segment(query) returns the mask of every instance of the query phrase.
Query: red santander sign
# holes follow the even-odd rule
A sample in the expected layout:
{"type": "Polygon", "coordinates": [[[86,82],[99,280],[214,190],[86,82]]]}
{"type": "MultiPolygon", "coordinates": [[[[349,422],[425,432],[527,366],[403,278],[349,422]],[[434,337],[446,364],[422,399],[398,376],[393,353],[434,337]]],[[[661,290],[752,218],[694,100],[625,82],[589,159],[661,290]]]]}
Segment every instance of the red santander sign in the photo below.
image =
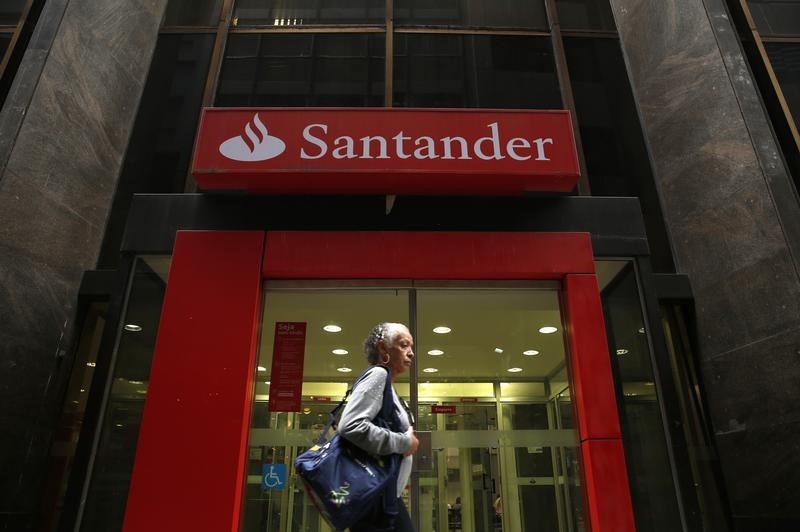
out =
{"type": "Polygon", "coordinates": [[[320,108],[205,108],[202,114],[191,174],[203,190],[246,190],[256,193],[319,194],[427,194],[456,195],[521,194],[527,192],[569,192],[575,185],[580,174],[569,111],[402,109],[374,108],[344,109],[320,108]]]}

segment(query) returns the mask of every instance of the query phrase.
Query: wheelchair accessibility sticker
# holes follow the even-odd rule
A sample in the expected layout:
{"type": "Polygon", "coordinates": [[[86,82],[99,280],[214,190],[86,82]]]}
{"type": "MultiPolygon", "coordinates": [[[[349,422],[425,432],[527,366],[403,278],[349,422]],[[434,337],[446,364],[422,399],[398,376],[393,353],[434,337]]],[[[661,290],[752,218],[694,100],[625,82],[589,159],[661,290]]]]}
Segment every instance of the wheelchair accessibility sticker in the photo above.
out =
{"type": "Polygon", "coordinates": [[[287,468],[286,464],[262,464],[262,490],[282,490],[285,488],[287,473],[287,468]]]}

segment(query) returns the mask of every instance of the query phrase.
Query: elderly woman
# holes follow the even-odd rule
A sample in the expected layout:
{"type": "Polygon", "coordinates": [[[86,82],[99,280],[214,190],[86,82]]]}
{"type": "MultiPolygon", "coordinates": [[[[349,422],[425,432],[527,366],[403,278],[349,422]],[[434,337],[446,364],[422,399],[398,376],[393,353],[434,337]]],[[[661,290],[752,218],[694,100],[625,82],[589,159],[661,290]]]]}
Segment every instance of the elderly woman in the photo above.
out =
{"type": "Polygon", "coordinates": [[[381,410],[384,387],[392,385],[392,379],[410,368],[414,357],[412,336],[405,325],[397,323],[381,323],[371,330],[364,343],[366,357],[371,366],[356,384],[345,407],[337,429],[341,437],[374,455],[404,454],[397,480],[397,516],[390,516],[384,510],[384,504],[381,500],[364,519],[350,528],[351,532],[386,530],[405,532],[414,530],[407,510],[400,496],[410,477],[413,455],[420,443],[414,433],[409,413],[392,386],[396,416],[393,420],[393,426],[401,430],[396,432],[378,426],[372,422],[381,410]]]}

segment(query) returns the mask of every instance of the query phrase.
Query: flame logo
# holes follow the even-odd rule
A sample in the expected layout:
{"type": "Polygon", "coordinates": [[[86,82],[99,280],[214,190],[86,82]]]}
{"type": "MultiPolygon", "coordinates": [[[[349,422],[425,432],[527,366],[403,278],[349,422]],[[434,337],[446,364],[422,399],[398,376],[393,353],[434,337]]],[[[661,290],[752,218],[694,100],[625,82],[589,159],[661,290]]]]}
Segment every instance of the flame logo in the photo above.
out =
{"type": "Polygon", "coordinates": [[[274,136],[270,136],[266,127],[259,119],[257,112],[252,119],[252,123],[261,135],[254,132],[249,121],[244,128],[246,138],[240,135],[224,141],[219,147],[219,152],[227,158],[237,161],[263,161],[276,157],[285,151],[286,145],[282,140],[274,136]]]}

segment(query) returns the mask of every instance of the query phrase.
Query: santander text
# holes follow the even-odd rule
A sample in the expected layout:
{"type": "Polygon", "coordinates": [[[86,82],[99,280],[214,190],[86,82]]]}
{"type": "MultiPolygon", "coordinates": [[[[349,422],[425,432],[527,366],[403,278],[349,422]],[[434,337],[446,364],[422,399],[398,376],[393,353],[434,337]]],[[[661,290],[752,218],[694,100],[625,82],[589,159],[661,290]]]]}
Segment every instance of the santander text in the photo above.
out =
{"type": "MultiPolygon", "coordinates": [[[[400,131],[390,139],[379,135],[361,137],[357,139],[345,135],[336,137],[332,144],[331,156],[335,159],[417,159],[470,160],[474,158],[485,160],[499,160],[507,157],[519,161],[525,161],[533,158],[537,161],[550,161],[545,147],[553,144],[553,138],[538,138],[529,140],[521,137],[514,137],[507,140],[502,136],[498,122],[487,124],[489,134],[472,142],[460,136],[449,136],[436,139],[429,136],[411,137],[400,131]]],[[[301,149],[300,154],[301,159],[319,159],[325,157],[330,149],[327,124],[310,124],[303,129],[303,138],[306,143],[301,149]]]]}

